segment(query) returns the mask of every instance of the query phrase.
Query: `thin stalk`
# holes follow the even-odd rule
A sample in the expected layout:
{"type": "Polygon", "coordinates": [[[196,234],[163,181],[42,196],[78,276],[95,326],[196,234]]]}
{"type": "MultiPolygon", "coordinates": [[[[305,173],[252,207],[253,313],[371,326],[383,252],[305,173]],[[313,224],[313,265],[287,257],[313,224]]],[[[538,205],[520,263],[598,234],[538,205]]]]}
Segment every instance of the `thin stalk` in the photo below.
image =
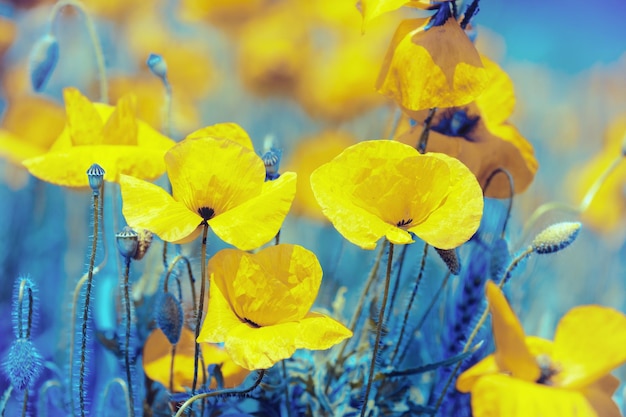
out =
{"type": "Polygon", "coordinates": [[[435,114],[438,108],[431,108],[424,122],[424,126],[417,145],[416,148],[420,154],[424,154],[426,151],[429,135],[431,124],[435,114]]]}
{"type": "Polygon", "coordinates": [[[40,387],[38,395],[38,400],[37,411],[39,416],[46,417],[49,410],[45,402],[47,392],[51,387],[55,387],[61,390],[62,386],[61,382],[55,379],[53,380],[48,380],[40,387]]]}
{"type": "MultiPolygon", "coordinates": [[[[498,288],[502,289],[504,285],[508,280],[511,272],[519,263],[533,252],[532,246],[528,248],[514,259],[509,265],[498,283],[498,288]]],[[[475,325],[470,335],[467,340],[461,353],[465,353],[469,350],[472,343],[486,320],[489,310],[487,305],[483,310],[481,315],[478,321],[475,325]]],[[[435,416],[442,403],[446,393],[450,386],[452,381],[462,365],[462,361],[457,363],[454,369],[447,380],[443,390],[438,399],[435,408],[435,416]]]]}
{"type": "Polygon", "coordinates": [[[287,360],[282,360],[282,369],[283,379],[285,383],[284,390],[285,399],[286,411],[286,417],[290,417],[290,405],[289,388],[287,376],[287,372],[285,362],[287,360]]]}
{"type": "Polygon", "coordinates": [[[197,387],[198,371],[198,364],[200,352],[199,344],[197,343],[197,339],[200,333],[203,315],[204,301],[207,281],[206,270],[207,235],[208,233],[208,224],[205,220],[203,223],[203,230],[201,248],[201,286],[196,321],[195,337],[194,366],[194,376],[192,386],[192,395],[194,395],[197,387]]]}
{"type": "Polygon", "coordinates": [[[49,18],[49,31],[52,32],[52,25],[60,11],[66,6],[70,6],[76,9],[84,16],[86,25],[92,45],[95,54],[98,74],[100,93],[100,102],[107,104],[108,102],[108,85],[103,50],[93,21],[82,2],[75,0],[61,0],[56,3],[50,13],[49,18]]]}
{"type": "MultiPolygon", "coordinates": [[[[352,318],[350,324],[350,330],[354,333],[359,318],[361,314],[362,310],[364,306],[365,300],[377,275],[380,263],[387,241],[385,240],[381,245],[379,252],[376,258],[375,262],[369,275],[367,281],[365,288],[360,297],[355,313],[352,318]]],[[[337,357],[339,361],[343,356],[345,350],[349,339],[344,342],[340,351],[337,357]]]]}
{"type": "Polygon", "coordinates": [[[486,180],[483,189],[483,195],[485,194],[491,184],[494,177],[498,174],[504,174],[507,178],[509,185],[509,193],[507,210],[503,226],[502,227],[501,238],[504,238],[505,233],[508,222],[509,221],[512,209],[514,192],[514,184],[513,179],[511,175],[506,169],[500,168],[496,168],[489,176],[486,180]]]}
{"type": "Polygon", "coordinates": [[[399,267],[396,275],[396,279],[390,298],[389,306],[390,305],[388,314],[391,314],[394,305],[402,274],[403,267],[404,265],[404,261],[406,254],[409,245],[403,245],[402,250],[399,257],[398,262],[399,267]]]}
{"type": "Polygon", "coordinates": [[[376,331],[376,337],[370,365],[370,369],[364,398],[363,407],[362,405],[360,416],[364,417],[367,407],[375,370],[376,359],[381,339],[384,316],[389,290],[391,277],[391,273],[393,261],[394,244],[389,241],[389,247],[386,273],[383,297],[382,304],[380,308],[376,331]]]}
{"type": "Polygon", "coordinates": [[[113,384],[118,384],[124,393],[124,397],[126,401],[127,415],[131,415],[131,412],[134,413],[132,406],[132,404],[128,399],[133,397],[130,394],[125,382],[121,378],[117,377],[108,382],[105,388],[103,395],[103,402],[105,401],[113,384]]]}
{"type": "Polygon", "coordinates": [[[0,400],[0,417],[4,417],[6,409],[6,406],[13,390],[13,388],[11,384],[5,391],[2,396],[0,400]]]}
{"type": "Polygon", "coordinates": [[[227,389],[198,394],[193,396],[186,401],[182,405],[177,412],[174,417],[178,417],[182,416],[187,408],[194,402],[201,399],[209,398],[218,396],[223,395],[233,396],[238,395],[245,395],[249,393],[259,386],[262,380],[265,373],[265,369],[260,369],[258,375],[257,380],[248,388],[242,390],[238,389],[227,389]]]}
{"type": "Polygon", "coordinates": [[[23,401],[22,408],[22,412],[21,416],[24,417],[26,416],[27,408],[28,404],[29,390],[27,386],[24,390],[23,401]]]}
{"type": "Polygon", "coordinates": [[[173,344],[171,349],[171,353],[170,368],[169,382],[168,386],[170,394],[174,392],[173,381],[174,369],[176,350],[177,345],[173,344]]]}
{"type": "Polygon", "coordinates": [[[94,222],[92,244],[91,252],[87,275],[87,283],[85,301],[82,324],[81,335],[80,365],[79,378],[79,400],[81,417],[85,417],[85,378],[86,356],[87,332],[91,294],[93,281],[95,259],[96,255],[99,226],[99,194],[93,193],[93,212],[94,222]]]}
{"type": "Polygon", "coordinates": [[[126,325],[125,344],[124,361],[125,359],[126,376],[128,391],[128,400],[130,407],[130,417],[134,417],[135,413],[133,388],[130,361],[130,346],[131,324],[131,315],[129,287],[129,274],[131,261],[131,257],[126,257],[125,261],[124,286],[124,299],[125,305],[126,325]]]}
{"type": "Polygon", "coordinates": [[[400,347],[402,343],[405,332],[407,325],[408,319],[423,276],[424,271],[429,247],[429,243],[424,243],[423,253],[420,266],[419,272],[412,292],[405,312],[398,340],[395,345],[394,350],[391,357],[393,361],[398,353],[400,347]]]}

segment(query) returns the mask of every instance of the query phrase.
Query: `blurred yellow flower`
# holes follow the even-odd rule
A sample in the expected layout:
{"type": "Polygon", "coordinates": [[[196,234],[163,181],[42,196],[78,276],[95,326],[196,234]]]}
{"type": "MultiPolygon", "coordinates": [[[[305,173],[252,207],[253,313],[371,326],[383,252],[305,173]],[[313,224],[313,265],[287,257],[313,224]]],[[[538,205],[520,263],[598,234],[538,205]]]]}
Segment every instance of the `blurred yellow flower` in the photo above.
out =
{"type": "Polygon", "coordinates": [[[265,182],[265,167],[262,160],[249,148],[225,138],[231,136],[235,139],[241,139],[242,128],[234,124],[215,125],[211,130],[205,131],[206,137],[197,137],[193,134],[171,149],[165,155],[168,177],[172,184],[173,196],[154,184],[128,176],[122,176],[120,183],[123,200],[123,213],[128,224],[134,228],[142,228],[152,231],[165,241],[177,243],[189,242],[199,235],[205,221],[222,240],[243,250],[250,250],[265,244],[276,235],[290,207],[295,193],[296,175],[289,172],[283,173],[276,181],[265,182]]]}
{"type": "Polygon", "coordinates": [[[56,103],[40,96],[30,95],[19,95],[10,98],[4,115],[0,132],[0,157],[6,158],[13,163],[21,165],[23,160],[44,154],[48,151],[63,129],[65,121],[65,115],[62,107],[56,103]]]}
{"type": "Polygon", "coordinates": [[[464,105],[475,99],[487,86],[488,76],[476,49],[455,18],[451,16],[450,6],[448,2],[440,4],[437,12],[433,17],[404,20],[396,30],[381,69],[376,85],[378,92],[393,98],[403,110],[414,111],[438,107],[447,107],[464,105]]]}
{"type": "Polygon", "coordinates": [[[191,21],[195,21],[207,19],[213,24],[223,29],[232,30],[236,30],[240,24],[257,15],[272,4],[272,0],[213,0],[209,1],[203,0],[181,0],[180,5],[179,16],[184,20],[191,21]]]}
{"type": "Polygon", "coordinates": [[[525,337],[522,327],[497,285],[489,281],[486,288],[487,297],[492,316],[492,322],[496,351],[459,376],[456,385],[460,392],[471,392],[472,413],[476,417],[491,417],[495,416],[518,417],[535,416],[620,417],[621,413],[611,398],[620,382],[609,373],[626,361],[626,316],[620,312],[606,307],[592,305],[576,307],[569,311],[558,324],[553,342],[536,337],[525,337]]]}
{"type": "MultiPolygon", "coordinates": [[[[521,193],[531,184],[538,167],[532,146],[508,120],[512,113],[515,105],[515,99],[513,83],[505,72],[496,64],[485,57],[481,57],[490,80],[486,89],[472,102],[464,106],[439,109],[432,121],[428,142],[427,151],[441,152],[461,160],[476,176],[483,188],[489,176],[498,168],[506,169],[514,179],[514,193],[521,193]]],[[[398,140],[416,147],[424,126],[421,122],[428,116],[426,111],[406,113],[419,122],[410,131],[399,136],[398,140]]],[[[485,193],[486,197],[505,198],[510,195],[510,185],[505,175],[495,175],[485,193]]]]}
{"type": "Polygon", "coordinates": [[[10,19],[0,15],[0,56],[4,54],[13,43],[16,37],[17,33],[17,29],[14,21],[10,19]]]}
{"type": "MultiPolygon", "coordinates": [[[[143,366],[146,376],[155,381],[159,382],[168,388],[170,381],[170,367],[172,355],[172,346],[163,332],[159,329],[155,329],[147,338],[143,350],[143,366]]],[[[194,375],[194,361],[195,349],[194,332],[187,328],[183,327],[180,339],[176,346],[173,374],[173,392],[184,392],[192,386],[194,375]]],[[[225,388],[231,388],[240,385],[250,372],[235,364],[225,350],[216,345],[204,343],[200,345],[205,365],[220,364],[225,388]]],[[[217,384],[212,380],[210,388],[215,389],[217,384]]]]}
{"type": "Polygon", "coordinates": [[[337,131],[328,131],[305,138],[298,142],[289,158],[286,162],[286,170],[293,171],[298,174],[296,193],[293,204],[292,211],[294,214],[301,215],[322,221],[327,220],[322,211],[311,189],[310,176],[313,171],[323,164],[328,162],[341,153],[345,148],[356,143],[356,139],[351,135],[337,131]]]}
{"type": "Polygon", "coordinates": [[[119,181],[120,174],[128,174],[147,179],[155,179],[165,171],[165,165],[162,159],[166,151],[175,144],[172,140],[162,135],[135,117],[135,100],[133,96],[125,96],[120,99],[115,107],[99,103],[92,103],[75,88],[67,88],[63,90],[66,109],[66,126],[47,154],[25,160],[23,163],[33,175],[45,181],[59,185],[71,187],[85,187],[89,186],[86,170],[94,163],[98,163],[106,172],[104,179],[113,182],[119,181]]]}
{"type": "Polygon", "coordinates": [[[315,254],[300,246],[283,244],[263,249],[255,255],[232,249],[221,250],[209,261],[208,268],[212,285],[209,298],[207,314],[197,342],[224,343],[224,347],[235,363],[247,369],[267,369],[280,360],[288,358],[298,349],[325,350],[353,335],[351,331],[335,320],[315,312],[309,312],[316,298],[322,278],[322,270],[315,254]]]}
{"type": "MultiPolygon", "coordinates": [[[[622,160],[615,170],[608,176],[595,195],[589,206],[581,215],[581,219],[588,225],[598,231],[605,233],[610,233],[625,225],[626,197],[624,190],[626,186],[626,163],[622,160]]],[[[622,153],[623,145],[626,141],[626,115],[621,115],[610,124],[605,135],[604,148],[583,166],[577,166],[570,176],[570,183],[578,202],[582,200],[592,185],[604,172],[622,153]]]]}
{"type": "Polygon", "coordinates": [[[378,240],[383,236],[395,244],[406,244],[414,242],[409,231],[438,249],[452,249],[467,241],[478,229],[483,209],[483,198],[481,189],[473,174],[459,161],[446,155],[437,153],[419,154],[416,149],[395,141],[379,140],[359,143],[348,148],[330,162],[315,170],[311,176],[311,185],[316,198],[324,213],[343,236],[351,242],[365,249],[374,249],[378,240]]]}

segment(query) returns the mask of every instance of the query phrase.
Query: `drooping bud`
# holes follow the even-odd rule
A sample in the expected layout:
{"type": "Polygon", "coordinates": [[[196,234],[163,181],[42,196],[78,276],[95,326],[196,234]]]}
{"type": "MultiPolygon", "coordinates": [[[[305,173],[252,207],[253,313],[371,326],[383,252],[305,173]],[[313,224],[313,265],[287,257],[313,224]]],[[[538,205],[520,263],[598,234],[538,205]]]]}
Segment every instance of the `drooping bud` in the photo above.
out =
{"type": "Polygon", "coordinates": [[[29,70],[32,86],[35,91],[39,92],[44,88],[51,76],[57,64],[59,56],[59,45],[55,36],[51,34],[46,34],[38,40],[31,51],[29,58],[29,70]]]}
{"type": "Polygon", "coordinates": [[[539,254],[547,254],[559,251],[570,245],[576,238],[581,228],[581,223],[577,222],[563,222],[554,224],[545,229],[535,237],[531,244],[533,251],[539,254]]]}
{"type": "Polygon", "coordinates": [[[151,245],[153,238],[153,234],[149,230],[143,229],[138,229],[137,233],[138,237],[138,244],[137,249],[133,257],[133,259],[137,260],[141,260],[144,256],[148,250],[151,245]]]}
{"type": "Polygon", "coordinates": [[[138,249],[138,235],[133,229],[126,225],[121,232],[116,234],[116,239],[117,245],[121,255],[125,258],[134,258],[135,255],[138,249]]]}
{"type": "Polygon", "coordinates": [[[458,275],[461,269],[460,262],[455,249],[447,250],[436,248],[435,249],[448,268],[451,274],[458,275]]]}
{"type": "Polygon", "coordinates": [[[146,63],[152,73],[158,77],[162,79],[167,78],[167,66],[165,61],[161,55],[157,54],[151,53],[147,59],[146,63]]]}
{"type": "Polygon", "coordinates": [[[181,336],[184,319],[182,307],[180,303],[173,294],[166,292],[158,298],[156,313],[156,321],[158,326],[163,332],[172,345],[177,344],[181,336]]]}
{"type": "Polygon", "coordinates": [[[89,168],[86,173],[88,177],[90,187],[95,195],[98,196],[100,191],[100,189],[103,183],[103,178],[105,174],[105,170],[101,166],[94,162],[89,168]]]}
{"type": "Polygon", "coordinates": [[[13,341],[11,345],[6,359],[3,364],[4,371],[14,389],[21,391],[28,387],[32,386],[40,376],[43,370],[43,359],[35,347],[30,339],[22,338],[13,341]]]}

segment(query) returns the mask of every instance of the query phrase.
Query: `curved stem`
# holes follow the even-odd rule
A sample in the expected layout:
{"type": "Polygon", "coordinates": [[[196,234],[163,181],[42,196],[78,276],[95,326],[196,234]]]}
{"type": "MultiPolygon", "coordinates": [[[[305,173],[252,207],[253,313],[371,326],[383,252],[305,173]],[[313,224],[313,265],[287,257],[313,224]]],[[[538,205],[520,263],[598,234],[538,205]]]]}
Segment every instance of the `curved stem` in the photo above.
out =
{"type": "Polygon", "coordinates": [[[100,92],[100,102],[108,104],[108,83],[106,75],[106,71],[102,47],[96,31],[94,23],[82,2],[75,0],[61,0],[56,3],[50,13],[49,18],[49,31],[52,32],[52,25],[60,11],[66,6],[70,6],[76,9],[84,16],[86,25],[95,55],[98,73],[100,92]]]}
{"type": "Polygon", "coordinates": [[[0,400],[0,417],[4,417],[6,409],[6,406],[13,390],[13,386],[11,384],[5,391],[2,396],[0,400]]]}
{"type": "Polygon", "coordinates": [[[37,396],[38,400],[37,411],[39,416],[46,417],[48,414],[49,409],[44,401],[46,397],[47,392],[51,387],[55,387],[60,390],[62,389],[62,385],[60,381],[55,379],[56,380],[49,380],[44,383],[40,388],[37,396]]]}
{"type": "Polygon", "coordinates": [[[596,180],[589,189],[578,207],[578,211],[582,213],[587,210],[593,199],[599,190],[606,180],[611,174],[617,168],[624,158],[624,155],[620,154],[607,168],[596,180]]]}
{"type": "Polygon", "coordinates": [[[265,372],[262,368],[259,372],[257,379],[251,387],[242,390],[236,389],[227,389],[205,393],[195,395],[190,398],[181,406],[177,412],[174,417],[179,417],[183,415],[187,407],[188,407],[194,402],[200,399],[202,399],[219,396],[220,395],[244,395],[249,393],[259,386],[261,382],[265,372]]]}
{"type": "Polygon", "coordinates": [[[397,355],[403,339],[407,325],[408,319],[410,313],[422,279],[427,257],[429,245],[428,243],[424,243],[423,255],[421,261],[420,268],[417,279],[410,297],[409,303],[406,308],[399,337],[391,357],[393,361],[397,355]]]}
{"type": "Polygon", "coordinates": [[[128,399],[130,410],[129,417],[134,417],[135,413],[134,404],[133,386],[132,381],[130,359],[130,346],[131,324],[132,319],[131,315],[129,287],[129,273],[131,261],[131,257],[126,257],[125,262],[124,285],[124,297],[126,321],[125,348],[124,355],[128,393],[128,399]]]}
{"type": "MultiPolygon", "coordinates": [[[[375,262],[369,275],[367,281],[365,288],[360,297],[355,313],[352,318],[350,324],[350,330],[354,333],[359,318],[361,314],[362,310],[364,306],[365,300],[375,279],[377,275],[380,263],[387,241],[385,240],[381,245],[379,252],[377,255],[375,262]]],[[[343,355],[347,345],[349,339],[344,342],[340,351],[337,357],[340,361],[343,357],[343,355]]]]}
{"type": "Polygon", "coordinates": [[[384,316],[389,291],[391,276],[391,272],[393,261],[394,244],[389,241],[389,247],[385,283],[382,304],[379,311],[379,315],[377,325],[375,342],[371,360],[369,374],[363,404],[361,410],[360,416],[364,417],[366,411],[374,375],[377,355],[381,339],[384,316]]]}
{"type": "Polygon", "coordinates": [[[130,416],[134,411],[132,407],[132,403],[128,399],[133,397],[130,394],[125,382],[119,377],[113,379],[107,383],[103,395],[103,402],[105,401],[113,384],[118,384],[124,393],[124,397],[126,402],[127,414],[130,416]]]}
{"type": "Polygon", "coordinates": [[[97,246],[99,227],[99,194],[93,193],[93,210],[94,224],[93,231],[92,246],[87,275],[87,283],[85,301],[83,312],[83,316],[81,334],[80,368],[79,375],[79,391],[80,413],[82,417],[85,415],[85,378],[86,356],[87,332],[91,294],[92,286],[93,282],[94,268],[97,246]]]}
{"type": "Polygon", "coordinates": [[[491,184],[494,177],[498,174],[504,174],[507,178],[509,185],[509,201],[506,214],[504,223],[502,228],[501,237],[504,238],[505,233],[508,222],[511,214],[513,201],[514,191],[514,184],[513,179],[510,173],[505,169],[501,168],[497,168],[492,171],[488,178],[486,179],[485,184],[483,188],[483,196],[491,184]]]}

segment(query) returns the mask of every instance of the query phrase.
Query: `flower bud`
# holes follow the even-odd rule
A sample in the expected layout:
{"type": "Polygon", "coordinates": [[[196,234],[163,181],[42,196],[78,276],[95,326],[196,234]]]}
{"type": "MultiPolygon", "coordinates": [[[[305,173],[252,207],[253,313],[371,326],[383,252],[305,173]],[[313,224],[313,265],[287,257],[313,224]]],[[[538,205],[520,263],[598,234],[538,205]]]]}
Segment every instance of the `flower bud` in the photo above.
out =
{"type": "Polygon", "coordinates": [[[89,168],[86,173],[88,177],[90,187],[95,195],[99,195],[100,189],[103,183],[103,177],[105,173],[104,169],[98,164],[94,163],[89,168]]]}
{"type": "Polygon", "coordinates": [[[116,234],[116,239],[117,245],[121,255],[125,258],[133,258],[137,252],[138,246],[138,235],[133,229],[126,225],[121,232],[116,234]]]}
{"type": "Polygon", "coordinates": [[[29,70],[32,86],[35,91],[39,92],[43,89],[50,78],[57,64],[59,56],[59,45],[56,38],[50,34],[46,34],[38,40],[31,51],[29,58],[29,70]]]}
{"type": "Polygon", "coordinates": [[[444,262],[452,275],[458,275],[461,269],[460,262],[455,249],[447,250],[436,248],[434,248],[444,262]]]}
{"type": "Polygon", "coordinates": [[[137,250],[133,257],[133,259],[137,260],[141,260],[144,256],[151,245],[153,237],[153,233],[145,229],[140,229],[137,231],[138,239],[138,245],[137,250]]]}
{"type": "Polygon", "coordinates": [[[177,344],[181,336],[184,319],[182,307],[176,297],[169,292],[165,292],[158,299],[156,311],[156,321],[158,326],[163,332],[172,345],[177,344]]]}
{"type": "Polygon", "coordinates": [[[161,79],[165,79],[167,76],[167,66],[165,61],[162,56],[157,54],[151,53],[147,59],[146,63],[152,73],[161,79]]]}
{"type": "Polygon", "coordinates": [[[272,148],[263,155],[262,157],[266,170],[266,181],[270,181],[279,178],[280,174],[278,173],[282,154],[282,150],[279,150],[272,148]]]}
{"type": "Polygon", "coordinates": [[[43,370],[43,359],[35,347],[30,339],[22,338],[13,341],[11,345],[6,359],[3,365],[5,373],[14,389],[21,391],[33,385],[41,374],[43,370]]]}
{"type": "Polygon", "coordinates": [[[550,226],[538,234],[531,243],[532,249],[539,254],[547,254],[559,251],[570,245],[576,238],[581,228],[581,223],[577,222],[561,222],[550,226]]]}

